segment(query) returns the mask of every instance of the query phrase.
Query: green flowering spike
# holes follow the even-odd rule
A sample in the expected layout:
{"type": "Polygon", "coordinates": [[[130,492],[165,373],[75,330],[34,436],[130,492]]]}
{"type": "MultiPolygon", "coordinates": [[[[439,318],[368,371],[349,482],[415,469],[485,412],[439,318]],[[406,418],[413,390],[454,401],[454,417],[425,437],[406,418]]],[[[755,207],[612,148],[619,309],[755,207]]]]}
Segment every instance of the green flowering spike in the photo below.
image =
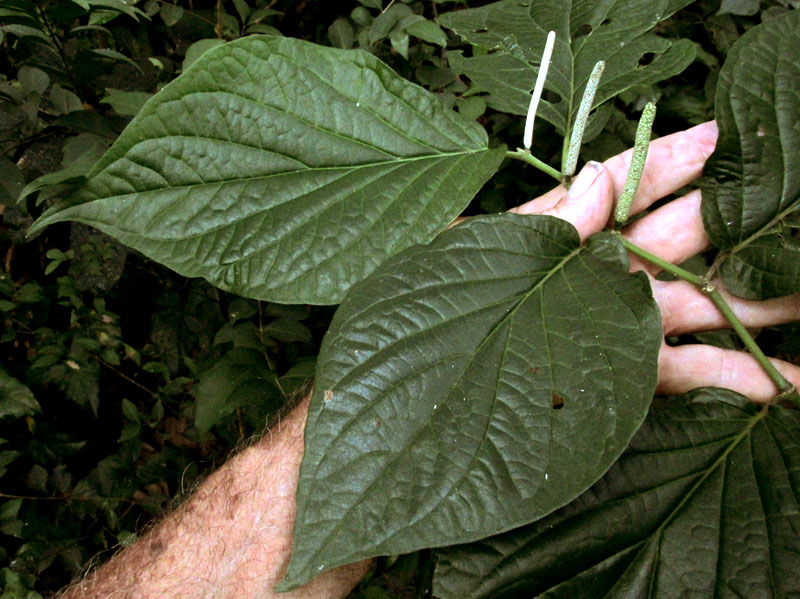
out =
{"type": "Polygon", "coordinates": [[[575,173],[583,135],[594,100],[595,95],[605,66],[605,61],[598,61],[595,65],[589,78],[577,113],[575,123],[570,137],[566,160],[563,169],[563,174],[567,176],[571,176],[575,173]]]}
{"type": "Polygon", "coordinates": [[[631,163],[623,189],[618,200],[615,215],[616,222],[621,225],[627,221],[635,194],[642,176],[648,152],[652,127],[656,112],[656,105],[650,101],[645,107],[637,127],[633,152],[631,163]]]}

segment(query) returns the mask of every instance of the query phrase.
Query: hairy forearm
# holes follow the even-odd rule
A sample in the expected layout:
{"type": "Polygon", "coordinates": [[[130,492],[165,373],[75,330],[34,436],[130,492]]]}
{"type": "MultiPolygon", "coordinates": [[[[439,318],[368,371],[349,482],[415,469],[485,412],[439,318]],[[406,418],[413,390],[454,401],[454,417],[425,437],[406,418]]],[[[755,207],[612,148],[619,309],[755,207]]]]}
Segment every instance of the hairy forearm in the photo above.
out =
{"type": "Polygon", "coordinates": [[[367,570],[367,562],[342,567],[325,573],[298,590],[288,593],[275,593],[271,590],[281,579],[291,551],[291,536],[295,513],[295,494],[303,451],[303,433],[308,403],[307,398],[268,433],[262,441],[243,451],[210,476],[183,505],[133,545],[118,554],[102,567],[59,595],[59,599],[147,599],[165,597],[231,599],[303,598],[330,599],[345,597],[367,570]]]}

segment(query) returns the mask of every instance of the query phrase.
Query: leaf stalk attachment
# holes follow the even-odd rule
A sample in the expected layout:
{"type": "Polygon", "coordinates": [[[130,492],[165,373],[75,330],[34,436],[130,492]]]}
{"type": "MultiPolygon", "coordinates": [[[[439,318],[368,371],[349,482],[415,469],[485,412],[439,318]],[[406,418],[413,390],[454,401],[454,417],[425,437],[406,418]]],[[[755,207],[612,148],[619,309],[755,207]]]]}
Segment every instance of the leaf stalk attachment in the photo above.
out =
{"type": "Polygon", "coordinates": [[[530,150],[519,148],[514,151],[507,151],[506,156],[524,161],[551,176],[559,182],[562,182],[562,176],[559,171],[532,155],[530,150]]]}
{"type": "Polygon", "coordinates": [[[538,74],[535,84],[528,110],[525,126],[523,140],[523,145],[526,150],[530,151],[533,139],[533,125],[549,67],[555,40],[555,31],[550,31],[547,36],[538,74]]]}
{"type": "Polygon", "coordinates": [[[618,200],[615,215],[615,222],[620,225],[627,221],[633,200],[641,180],[648,152],[652,127],[656,113],[656,106],[652,101],[645,106],[637,127],[631,163],[623,189],[618,200]]]}
{"type": "Polygon", "coordinates": [[[581,100],[574,125],[571,132],[563,170],[565,176],[570,177],[575,174],[579,154],[585,129],[588,119],[605,65],[605,61],[598,61],[595,65],[589,78],[581,100]]]}

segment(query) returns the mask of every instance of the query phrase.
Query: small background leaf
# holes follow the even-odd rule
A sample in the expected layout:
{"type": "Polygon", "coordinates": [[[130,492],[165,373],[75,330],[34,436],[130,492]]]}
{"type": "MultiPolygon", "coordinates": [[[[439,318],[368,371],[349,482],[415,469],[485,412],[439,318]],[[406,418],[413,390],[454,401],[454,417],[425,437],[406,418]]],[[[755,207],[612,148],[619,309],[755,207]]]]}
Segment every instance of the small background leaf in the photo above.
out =
{"type": "Polygon", "coordinates": [[[747,16],[754,15],[759,11],[760,5],[760,0],[722,0],[718,14],[726,14],[743,15],[747,16]]]}
{"type": "Polygon", "coordinates": [[[760,413],[748,399],[725,389],[703,389],[683,398],[669,398],[654,405],[643,426],[632,439],[630,448],[597,484],[565,508],[532,525],[470,545],[442,550],[436,571],[433,594],[444,599],[505,599],[536,596],[542,599],[583,599],[645,597],[656,599],[671,597],[795,597],[800,591],[800,579],[796,575],[800,562],[800,514],[797,495],[800,491],[800,420],[796,411],[773,407],[760,413]]]}
{"type": "Polygon", "coordinates": [[[7,418],[17,418],[35,413],[40,411],[40,407],[33,394],[27,386],[10,375],[0,368],[0,419],[7,418]]]}
{"type": "Polygon", "coordinates": [[[407,33],[428,42],[444,47],[448,44],[446,35],[438,24],[432,21],[422,19],[413,23],[406,28],[407,33]]]}
{"type": "Polygon", "coordinates": [[[660,316],[644,277],[627,273],[627,258],[618,241],[609,235],[596,236],[582,249],[573,226],[553,217],[498,215],[476,218],[443,233],[430,246],[416,246],[390,260],[345,297],[323,342],[306,430],[306,452],[301,471],[293,557],[283,588],[292,588],[329,567],[375,555],[393,554],[476,539],[529,522],[568,502],[600,477],[620,454],[644,418],[655,386],[657,353],[661,340],[660,316]]]}
{"type": "Polygon", "coordinates": [[[184,72],[206,52],[219,46],[223,45],[226,41],[216,38],[209,38],[196,41],[187,48],[182,66],[184,72]]]}
{"type": "Polygon", "coordinates": [[[25,180],[23,175],[18,166],[13,162],[0,155],[0,204],[4,205],[11,206],[15,203],[25,185],[25,180]]]}
{"type": "Polygon", "coordinates": [[[205,432],[222,419],[230,414],[238,407],[249,405],[270,406],[274,409],[278,407],[281,396],[275,384],[276,376],[270,369],[263,353],[250,348],[238,347],[228,352],[209,369],[202,374],[195,393],[196,399],[195,426],[200,433],[205,432]]]}
{"type": "Polygon", "coordinates": [[[139,112],[146,102],[153,94],[145,92],[129,92],[114,90],[106,90],[110,93],[99,102],[109,104],[118,114],[126,116],[133,116],[139,112]]]}
{"type": "Polygon", "coordinates": [[[728,290],[748,299],[764,299],[800,292],[800,248],[789,221],[800,209],[800,103],[800,11],[790,11],[750,30],[732,48],[720,73],[716,99],[716,117],[720,131],[715,152],[709,160],[704,171],[702,212],[705,227],[711,241],[725,252],[720,273],[728,290]]]}

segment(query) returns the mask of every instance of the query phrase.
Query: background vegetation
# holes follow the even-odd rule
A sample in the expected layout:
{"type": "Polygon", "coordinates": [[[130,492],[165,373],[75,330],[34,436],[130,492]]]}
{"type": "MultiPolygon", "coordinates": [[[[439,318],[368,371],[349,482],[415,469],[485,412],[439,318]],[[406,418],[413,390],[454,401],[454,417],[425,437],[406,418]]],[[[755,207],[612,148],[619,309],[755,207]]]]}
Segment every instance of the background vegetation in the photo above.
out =
{"type": "MultiPolygon", "coordinates": [[[[58,224],[34,238],[25,237],[29,225],[49,204],[69,191],[116,137],[145,100],[180,73],[207,48],[244,35],[287,35],[345,48],[358,47],[374,53],[406,77],[437,93],[445,104],[481,122],[495,139],[517,146],[523,120],[492,112],[447,65],[446,50],[467,47],[434,23],[437,13],[489,2],[413,0],[218,0],[138,0],[4,0],[0,5],[0,332],[0,599],[43,596],[58,589],[88,566],[136,539],[148,521],[168,511],[172,503],[236,448],[264,430],[268,417],[313,373],[313,360],[332,313],[332,308],[286,306],[242,299],[217,290],[201,280],[186,280],[82,225],[58,224]]],[[[667,134],[712,118],[716,76],[729,48],[748,28],[799,4],[796,0],[700,0],[659,27],[659,35],[693,40],[698,58],[683,74],[655,87],[627,91],[609,106],[607,128],[583,149],[593,159],[608,157],[632,145],[636,114],[649,99],[658,99],[657,134],[667,134]]],[[[352,596],[373,599],[430,596],[430,557],[424,552],[383,561],[352,596]]],[[[469,210],[474,213],[503,211],[549,188],[549,181],[509,163],[478,196],[469,210]]],[[[761,331],[760,342],[785,359],[797,359],[800,347],[794,326],[761,331]]],[[[560,153],[560,138],[544,124],[537,135],[537,156],[560,153]]],[[[707,333],[701,340],[730,347],[736,344],[728,333],[707,333]]]]}

